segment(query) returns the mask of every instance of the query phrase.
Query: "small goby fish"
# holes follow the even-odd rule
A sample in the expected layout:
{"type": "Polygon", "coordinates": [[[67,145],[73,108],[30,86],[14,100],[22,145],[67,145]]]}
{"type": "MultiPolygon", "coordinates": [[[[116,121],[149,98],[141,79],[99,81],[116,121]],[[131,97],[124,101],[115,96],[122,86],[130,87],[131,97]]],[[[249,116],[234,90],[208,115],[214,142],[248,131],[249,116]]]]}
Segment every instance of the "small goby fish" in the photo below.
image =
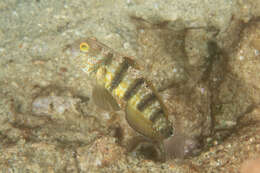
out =
{"type": "Polygon", "coordinates": [[[85,63],[83,65],[82,70],[96,79],[97,83],[93,90],[93,101],[99,106],[107,110],[113,110],[124,109],[126,114],[126,119],[130,126],[135,130],[146,137],[154,141],[160,141],[172,135],[173,129],[167,115],[167,112],[163,103],[158,94],[150,82],[146,78],[141,75],[137,62],[130,57],[121,55],[105,45],[99,42],[94,38],[86,38],[88,39],[77,41],[72,47],[74,52],[76,52],[76,58],[83,58],[85,63]]]}

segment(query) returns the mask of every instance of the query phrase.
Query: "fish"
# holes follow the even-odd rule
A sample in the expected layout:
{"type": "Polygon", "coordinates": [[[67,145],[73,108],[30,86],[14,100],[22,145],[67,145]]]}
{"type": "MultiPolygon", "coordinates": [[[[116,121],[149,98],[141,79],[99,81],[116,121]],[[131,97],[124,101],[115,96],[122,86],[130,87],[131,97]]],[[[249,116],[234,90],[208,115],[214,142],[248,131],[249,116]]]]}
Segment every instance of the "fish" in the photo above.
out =
{"type": "Polygon", "coordinates": [[[75,58],[81,58],[84,62],[81,69],[89,76],[95,78],[96,82],[92,94],[93,100],[95,104],[107,111],[116,110],[125,110],[125,117],[129,125],[136,131],[145,137],[153,141],[161,142],[163,140],[173,135],[173,128],[168,116],[167,110],[160,96],[153,85],[152,82],[142,75],[141,71],[142,69],[135,59],[129,56],[124,55],[115,51],[111,48],[100,42],[95,37],[91,37],[84,39],[82,39],[73,44],[73,49],[75,53],[75,58]]]}

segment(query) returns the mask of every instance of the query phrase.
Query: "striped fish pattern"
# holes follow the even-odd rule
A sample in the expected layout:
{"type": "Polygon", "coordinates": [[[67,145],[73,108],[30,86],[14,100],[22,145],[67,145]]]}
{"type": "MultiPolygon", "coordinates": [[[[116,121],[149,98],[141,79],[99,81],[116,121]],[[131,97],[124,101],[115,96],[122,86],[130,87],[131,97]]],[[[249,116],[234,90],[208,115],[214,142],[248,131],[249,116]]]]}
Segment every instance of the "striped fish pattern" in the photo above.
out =
{"type": "MultiPolygon", "coordinates": [[[[77,58],[85,58],[86,63],[82,69],[87,73],[95,77],[99,85],[104,88],[105,92],[110,93],[123,110],[125,109],[127,121],[132,128],[141,134],[153,140],[158,141],[169,137],[174,132],[168,119],[166,111],[160,97],[152,86],[141,74],[137,64],[134,60],[126,56],[121,55],[105,45],[99,42],[94,38],[88,38],[76,43],[75,48],[78,52],[77,58]]],[[[94,91],[97,92],[102,93],[102,91],[94,91]]],[[[106,95],[102,98],[105,99],[106,95]]]]}

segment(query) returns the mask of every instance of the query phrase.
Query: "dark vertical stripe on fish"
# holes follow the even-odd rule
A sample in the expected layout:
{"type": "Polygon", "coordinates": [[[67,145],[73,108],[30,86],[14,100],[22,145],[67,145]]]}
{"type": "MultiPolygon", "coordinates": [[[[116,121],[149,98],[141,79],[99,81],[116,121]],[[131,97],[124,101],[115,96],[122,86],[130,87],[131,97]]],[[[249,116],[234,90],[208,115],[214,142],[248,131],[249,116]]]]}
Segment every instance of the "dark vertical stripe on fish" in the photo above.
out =
{"type": "Polygon", "coordinates": [[[112,91],[119,85],[123,78],[125,73],[129,67],[129,63],[128,63],[127,59],[123,59],[125,60],[119,65],[119,69],[117,69],[116,73],[115,71],[115,76],[112,80],[110,87],[110,91],[112,91]]]}
{"type": "Polygon", "coordinates": [[[161,108],[157,108],[150,116],[149,119],[154,123],[161,115],[162,117],[164,113],[162,109],[161,108]]]}
{"type": "Polygon", "coordinates": [[[135,79],[133,83],[128,87],[126,92],[125,93],[123,97],[123,99],[127,101],[128,100],[138,92],[138,90],[142,85],[145,81],[144,78],[137,78],[139,79],[135,79]]]}
{"type": "Polygon", "coordinates": [[[142,111],[147,107],[154,101],[156,100],[156,97],[154,93],[150,93],[146,95],[145,95],[142,100],[138,103],[137,108],[139,111],[142,111]]]}

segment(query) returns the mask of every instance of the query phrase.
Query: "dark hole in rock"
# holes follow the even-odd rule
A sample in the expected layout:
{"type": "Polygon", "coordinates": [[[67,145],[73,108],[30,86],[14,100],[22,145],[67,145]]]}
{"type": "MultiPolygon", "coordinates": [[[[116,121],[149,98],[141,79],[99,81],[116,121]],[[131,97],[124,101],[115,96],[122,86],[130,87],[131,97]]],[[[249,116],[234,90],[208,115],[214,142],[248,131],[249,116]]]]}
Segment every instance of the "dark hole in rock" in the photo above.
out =
{"type": "Polygon", "coordinates": [[[135,150],[136,155],[142,157],[143,159],[150,160],[157,162],[163,161],[162,160],[161,152],[158,147],[159,146],[152,144],[154,143],[150,143],[146,142],[148,143],[143,143],[139,144],[139,145],[135,150]]]}

